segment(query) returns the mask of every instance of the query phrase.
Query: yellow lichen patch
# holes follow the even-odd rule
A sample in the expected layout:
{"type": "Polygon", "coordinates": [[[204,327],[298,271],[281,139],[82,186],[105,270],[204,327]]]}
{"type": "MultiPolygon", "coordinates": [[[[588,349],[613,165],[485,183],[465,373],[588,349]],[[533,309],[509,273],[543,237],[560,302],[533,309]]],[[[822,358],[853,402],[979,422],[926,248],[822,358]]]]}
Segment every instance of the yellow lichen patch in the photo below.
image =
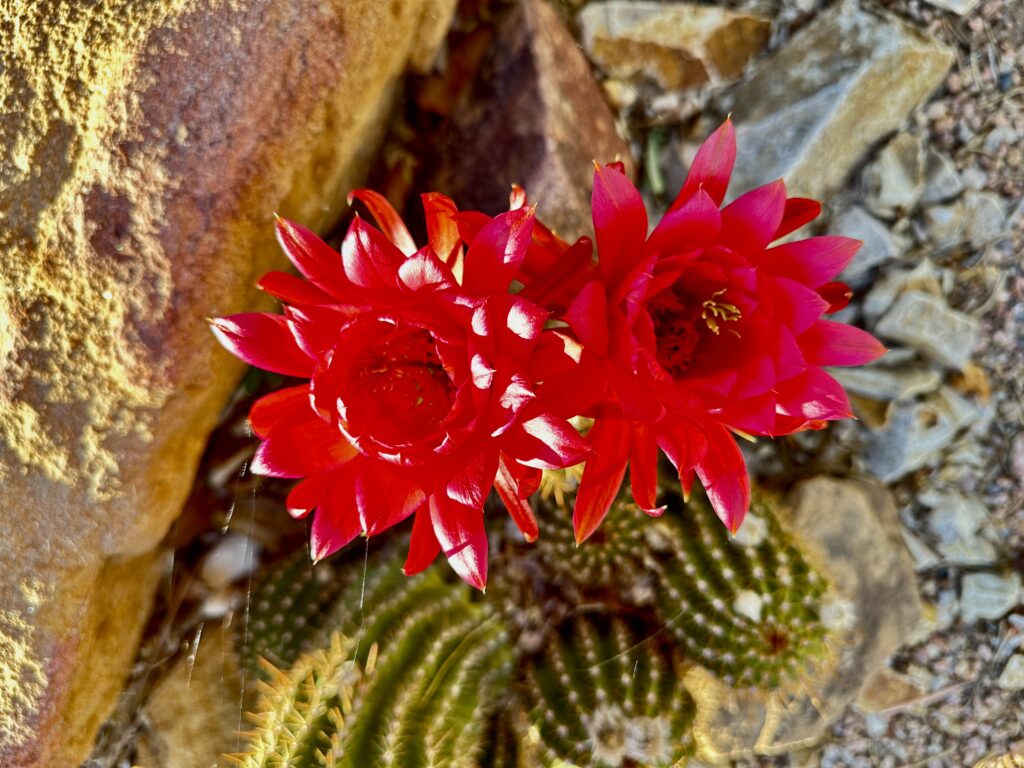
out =
{"type": "MultiPolygon", "coordinates": [[[[7,225],[0,239],[0,256],[5,264],[0,295],[14,296],[22,311],[18,317],[0,307],[0,363],[5,386],[0,396],[0,436],[13,461],[41,472],[49,480],[70,486],[83,485],[95,500],[107,499],[116,489],[117,462],[106,442],[137,431],[140,411],[160,408],[166,395],[146,374],[147,366],[128,342],[128,318],[148,308],[140,305],[129,268],[122,272],[96,269],[84,193],[116,176],[115,157],[103,143],[130,118],[123,92],[139,60],[138,50],[146,33],[188,5],[183,2],[159,4],[109,3],[94,7],[75,3],[57,4],[52,14],[33,13],[26,7],[0,14],[13,31],[10,46],[1,54],[0,96],[26,105],[20,117],[0,124],[0,145],[20,161],[0,177],[0,219],[7,225]],[[66,429],[52,429],[55,421],[66,429]]],[[[149,258],[148,271],[159,265],[149,258]]]]}
{"type": "Polygon", "coordinates": [[[48,680],[44,667],[35,656],[31,645],[32,627],[23,617],[13,611],[3,610],[0,614],[0,712],[18,715],[0,720],[0,743],[28,745],[33,736],[29,723],[39,715],[38,708],[47,688],[48,680]]]}

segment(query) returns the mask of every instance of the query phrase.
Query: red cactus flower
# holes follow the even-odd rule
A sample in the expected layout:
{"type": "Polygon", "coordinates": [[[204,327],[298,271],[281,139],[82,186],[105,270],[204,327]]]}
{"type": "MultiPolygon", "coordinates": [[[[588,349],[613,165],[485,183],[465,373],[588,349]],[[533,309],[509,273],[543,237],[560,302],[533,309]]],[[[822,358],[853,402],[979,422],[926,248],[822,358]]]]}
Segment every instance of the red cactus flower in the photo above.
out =
{"type": "Polygon", "coordinates": [[[682,190],[658,226],[648,235],[648,220],[641,197],[618,163],[596,168],[592,204],[599,273],[579,290],[563,316],[580,342],[603,359],[607,391],[592,413],[598,417],[589,435],[596,456],[586,465],[576,500],[574,524],[578,542],[587,538],[600,525],[629,465],[633,497],[641,508],[656,515],[656,464],[659,447],[675,465],[686,492],[698,476],[721,520],[735,532],[749,507],[749,477],[733,435],[785,435],[852,415],[844,391],[821,366],[859,365],[878,357],[885,349],[864,330],[820,318],[840,308],[850,294],[843,284],[832,282],[857,250],[860,242],[841,237],[820,237],[771,245],[818,216],[820,205],[816,201],[788,197],[782,180],[746,193],[722,208],[736,153],[733,125],[727,121],[700,148],[682,190]]]}
{"type": "Polygon", "coordinates": [[[302,479],[290,493],[286,505],[296,518],[314,512],[311,537],[313,559],[323,559],[361,534],[374,535],[414,514],[406,573],[419,572],[442,550],[457,573],[474,587],[485,588],[488,545],[483,521],[483,503],[493,485],[527,540],[537,537],[537,525],[526,498],[537,486],[541,469],[566,467],[584,459],[588,447],[567,420],[579,411],[572,385],[586,359],[577,341],[544,327],[548,313],[532,302],[506,292],[532,239],[534,211],[525,207],[488,220],[465,253],[453,203],[440,195],[423,196],[430,244],[420,250],[391,206],[380,195],[364,190],[353,194],[367,206],[386,235],[357,217],[349,229],[340,255],[298,224],[277,220],[279,243],[303,277],[272,271],[259,282],[261,287],[284,303],[284,315],[253,313],[214,320],[213,329],[223,345],[251,365],[310,381],[260,398],[249,414],[253,429],[262,441],[251,465],[255,474],[302,479]]]}

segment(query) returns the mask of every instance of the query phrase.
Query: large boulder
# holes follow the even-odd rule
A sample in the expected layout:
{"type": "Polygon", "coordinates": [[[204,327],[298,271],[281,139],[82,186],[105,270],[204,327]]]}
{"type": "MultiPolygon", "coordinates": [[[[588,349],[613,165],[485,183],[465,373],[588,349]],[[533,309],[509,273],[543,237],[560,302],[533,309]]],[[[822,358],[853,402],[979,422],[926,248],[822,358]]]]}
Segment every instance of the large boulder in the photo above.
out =
{"type": "Polygon", "coordinates": [[[439,139],[429,186],[452,196],[460,206],[495,214],[507,208],[511,184],[524,185],[532,201],[538,202],[538,217],[569,240],[592,232],[590,202],[594,162],[623,161],[631,175],[634,168],[629,147],[618,134],[615,120],[593,76],[592,69],[573,38],[546,0],[520,0],[500,25],[489,56],[483,61],[475,82],[454,110],[449,123],[439,139]]]}
{"type": "Polygon", "coordinates": [[[338,218],[346,189],[359,181],[369,163],[404,70],[429,67],[450,20],[455,0],[340,0],[288,1],[175,0],[168,2],[51,0],[0,6],[0,150],[0,404],[0,764],[7,766],[75,766],[83,757],[123,683],[162,566],[156,548],[184,502],[205,440],[242,368],[215,345],[204,318],[257,307],[254,278],[282,261],[272,235],[274,211],[321,229],[338,218]]]}

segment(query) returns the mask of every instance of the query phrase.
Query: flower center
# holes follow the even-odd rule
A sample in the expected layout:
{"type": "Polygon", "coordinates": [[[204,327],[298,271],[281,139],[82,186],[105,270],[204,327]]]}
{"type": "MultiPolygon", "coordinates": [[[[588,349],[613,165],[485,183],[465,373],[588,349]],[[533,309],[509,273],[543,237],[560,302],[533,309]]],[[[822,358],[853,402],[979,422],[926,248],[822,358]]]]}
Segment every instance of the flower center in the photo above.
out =
{"type": "Polygon", "coordinates": [[[451,410],[455,395],[455,387],[438,357],[435,341],[429,332],[416,328],[400,328],[373,348],[366,351],[353,367],[354,383],[363,390],[367,421],[374,425],[373,434],[378,441],[390,444],[412,443],[437,432],[451,410]]]}
{"type": "Polygon", "coordinates": [[[710,298],[701,301],[683,292],[677,283],[653,297],[648,308],[653,322],[657,345],[658,363],[674,378],[684,375],[701,356],[706,341],[710,335],[719,336],[723,330],[738,335],[736,331],[726,326],[737,321],[743,316],[741,310],[735,305],[724,300],[725,288],[711,294],[710,298]]]}

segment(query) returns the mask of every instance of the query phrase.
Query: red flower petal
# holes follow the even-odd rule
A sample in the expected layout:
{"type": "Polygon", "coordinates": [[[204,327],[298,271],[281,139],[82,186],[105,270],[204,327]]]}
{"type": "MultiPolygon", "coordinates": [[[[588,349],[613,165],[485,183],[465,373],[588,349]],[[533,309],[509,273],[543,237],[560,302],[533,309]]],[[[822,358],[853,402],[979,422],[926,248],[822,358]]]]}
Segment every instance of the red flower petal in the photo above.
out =
{"type": "Polygon", "coordinates": [[[774,298],[773,306],[781,321],[795,334],[800,334],[820,318],[829,309],[829,304],[819,293],[799,282],[780,276],[773,276],[765,280],[765,287],[774,298]]]}
{"type": "Polygon", "coordinates": [[[456,221],[457,208],[451,199],[440,193],[425,193],[421,197],[426,219],[426,225],[429,243],[435,254],[441,261],[451,265],[461,245],[461,239],[458,225],[456,221]]]}
{"type": "Polygon", "coordinates": [[[849,303],[853,296],[853,291],[845,283],[839,282],[829,282],[819,287],[817,290],[819,294],[829,305],[826,314],[831,314],[839,311],[845,308],[849,303]]]}
{"type": "Polygon", "coordinates": [[[593,450],[592,457],[586,463],[576,498],[573,516],[574,531],[577,544],[581,543],[591,536],[601,524],[616,496],[623,479],[628,461],[631,441],[629,422],[621,420],[598,419],[587,435],[593,450]]]}
{"type": "Polygon", "coordinates": [[[630,456],[630,480],[633,497],[638,506],[646,513],[653,516],[658,516],[664,512],[665,506],[657,506],[657,468],[658,446],[653,433],[646,426],[636,426],[633,430],[633,435],[630,456]]]}
{"type": "Polygon", "coordinates": [[[474,296],[507,290],[509,284],[523,262],[531,240],[535,215],[532,208],[523,208],[498,215],[479,232],[465,255],[463,273],[463,288],[474,296]]]}
{"type": "Polygon", "coordinates": [[[831,280],[845,268],[861,245],[860,241],[838,236],[821,236],[783,244],[765,251],[759,261],[758,266],[766,271],[798,281],[812,288],[817,288],[831,280]]]}
{"type": "Polygon", "coordinates": [[[675,210],[701,187],[719,207],[725,197],[736,156],[736,144],[735,131],[731,120],[727,119],[699,148],[682,189],[669,210],[675,210]]]}
{"type": "Polygon", "coordinates": [[[304,418],[312,409],[308,384],[287,388],[270,393],[256,400],[250,410],[249,420],[255,434],[263,438],[280,423],[304,418]]]}
{"type": "Polygon", "coordinates": [[[296,519],[301,519],[314,509],[321,504],[329,489],[331,475],[326,474],[312,476],[298,482],[291,490],[286,499],[286,507],[290,515],[296,519]]]}
{"type": "Polygon", "coordinates": [[[717,515],[733,534],[737,531],[749,509],[750,499],[749,479],[743,457],[731,433],[719,423],[707,421],[702,425],[708,440],[708,450],[702,459],[695,464],[695,470],[717,515]]]}
{"type": "Polygon", "coordinates": [[[786,200],[785,212],[781,223],[772,240],[780,239],[795,231],[816,218],[820,214],[821,204],[813,199],[793,197],[786,200]]]}
{"type": "Polygon", "coordinates": [[[680,480],[683,481],[683,475],[687,472],[706,455],[708,448],[708,440],[700,426],[694,422],[687,420],[673,431],[658,435],[658,444],[676,468],[680,475],[680,480]]]}
{"type": "Polygon", "coordinates": [[[463,467],[457,475],[448,481],[446,489],[448,498],[465,506],[476,508],[481,508],[494,482],[498,467],[498,456],[496,451],[487,451],[476,456],[463,467]]]}
{"type": "Polygon", "coordinates": [[[515,435],[515,442],[508,446],[509,453],[515,457],[517,461],[525,466],[541,469],[559,469],[575,465],[587,459],[590,454],[590,447],[587,442],[572,425],[563,419],[547,414],[543,414],[534,418],[524,421],[515,435]]]}
{"type": "Polygon", "coordinates": [[[607,382],[604,363],[589,349],[583,347],[576,340],[557,332],[549,330],[544,332],[528,363],[528,377],[536,382],[535,391],[549,413],[568,418],[585,412],[606,392],[607,382]]]}
{"type": "Polygon", "coordinates": [[[326,290],[334,293],[333,289],[348,282],[344,274],[340,255],[309,230],[299,224],[277,217],[275,223],[276,236],[283,251],[301,274],[326,290]]]}
{"type": "Polygon", "coordinates": [[[763,250],[773,239],[782,221],[786,204],[786,189],[783,181],[780,180],[747,192],[722,210],[722,244],[744,253],[753,254],[763,250]]]}
{"type": "Polygon", "coordinates": [[[434,561],[442,549],[434,533],[429,508],[425,506],[415,513],[407,558],[403,568],[403,573],[407,576],[412,576],[423,571],[434,561]]]}
{"type": "Polygon", "coordinates": [[[611,165],[601,166],[595,166],[594,183],[592,195],[592,212],[600,269],[607,286],[613,286],[630,272],[643,255],[642,250],[647,234],[648,219],[641,195],[623,172],[611,165]]]}
{"type": "Polygon", "coordinates": [[[454,287],[456,283],[451,271],[439,259],[432,251],[426,249],[406,259],[404,263],[399,267],[398,275],[403,284],[409,289],[414,291],[432,288],[438,289],[454,287]]]}
{"type": "Polygon", "coordinates": [[[269,371],[289,376],[310,377],[314,369],[314,361],[303,352],[296,343],[285,317],[266,313],[242,313],[223,318],[217,318],[211,321],[212,330],[220,343],[230,352],[250,365],[269,371]]]}
{"type": "Polygon", "coordinates": [[[267,435],[255,453],[251,465],[251,471],[255,474],[272,477],[293,478],[328,472],[345,464],[355,456],[357,451],[340,432],[337,428],[323,421],[310,409],[301,416],[278,423],[267,435]]]}
{"type": "Polygon", "coordinates": [[[739,430],[748,434],[774,436],[776,425],[776,398],[774,392],[766,392],[757,396],[743,399],[732,403],[718,415],[718,420],[732,429],[739,430]]]}
{"type": "MultiPolygon", "coordinates": [[[[507,457],[502,455],[494,483],[494,487],[516,525],[523,534],[527,542],[534,542],[539,534],[539,526],[527,497],[537,488],[530,488],[522,479],[522,467],[507,457]]],[[[536,471],[535,478],[539,484],[540,472],[536,471]]]]}
{"type": "Polygon", "coordinates": [[[597,275],[593,259],[593,243],[588,237],[582,237],[568,247],[539,222],[535,223],[533,239],[517,278],[525,285],[519,295],[549,309],[556,314],[562,311],[578,292],[580,286],[597,275]]]}
{"type": "Polygon", "coordinates": [[[277,271],[272,271],[267,273],[257,281],[257,285],[260,289],[281,301],[293,304],[330,304],[336,299],[318,287],[315,283],[288,273],[277,271]]]}
{"type": "Polygon", "coordinates": [[[349,228],[342,245],[342,257],[345,273],[351,282],[363,288],[388,288],[397,286],[398,269],[405,260],[404,255],[386,238],[377,230],[356,216],[349,228]]]}
{"type": "Polygon", "coordinates": [[[366,189],[359,189],[351,192],[348,201],[351,206],[353,199],[359,200],[366,206],[382,231],[397,248],[406,256],[410,256],[417,251],[415,243],[404,223],[389,201],[382,195],[372,190],[366,189]]]}
{"type": "Polygon", "coordinates": [[[667,213],[651,234],[644,249],[645,254],[668,255],[675,255],[683,249],[690,251],[711,246],[717,242],[722,230],[722,213],[719,209],[719,205],[702,187],[688,197],[682,205],[667,213]]]}
{"type": "Polygon", "coordinates": [[[849,402],[844,391],[837,381],[819,368],[812,367],[796,377],[781,383],[777,387],[778,404],[777,411],[783,417],[777,422],[776,435],[786,434],[813,426],[817,426],[819,422],[830,421],[852,417],[849,402]]]}
{"type": "Polygon", "coordinates": [[[883,355],[887,349],[868,332],[846,324],[823,320],[815,323],[797,339],[806,360],[811,364],[826,366],[852,366],[865,364],[883,355]]]}
{"type": "Polygon", "coordinates": [[[426,500],[424,492],[401,472],[382,462],[361,461],[359,470],[355,475],[354,500],[363,530],[370,536],[375,535],[402,521],[422,506],[426,500]]]}
{"type": "Polygon", "coordinates": [[[573,300],[565,314],[565,320],[583,345],[598,355],[606,355],[608,350],[608,324],[609,320],[605,287],[601,281],[594,280],[583,287],[577,297],[573,300]]]}
{"type": "Polygon", "coordinates": [[[295,340],[303,351],[311,358],[320,359],[328,351],[334,348],[338,341],[339,334],[344,326],[355,316],[359,314],[359,308],[351,308],[339,309],[334,307],[314,305],[286,306],[284,312],[295,340]]]}
{"type": "Polygon", "coordinates": [[[311,557],[314,562],[319,562],[348,544],[363,531],[352,497],[352,479],[348,473],[342,473],[332,477],[324,497],[315,512],[311,529],[311,557]]]}
{"type": "Polygon", "coordinates": [[[453,570],[466,582],[477,589],[484,590],[486,586],[488,545],[482,509],[466,507],[441,495],[434,495],[429,498],[429,511],[434,533],[453,570]]]}

